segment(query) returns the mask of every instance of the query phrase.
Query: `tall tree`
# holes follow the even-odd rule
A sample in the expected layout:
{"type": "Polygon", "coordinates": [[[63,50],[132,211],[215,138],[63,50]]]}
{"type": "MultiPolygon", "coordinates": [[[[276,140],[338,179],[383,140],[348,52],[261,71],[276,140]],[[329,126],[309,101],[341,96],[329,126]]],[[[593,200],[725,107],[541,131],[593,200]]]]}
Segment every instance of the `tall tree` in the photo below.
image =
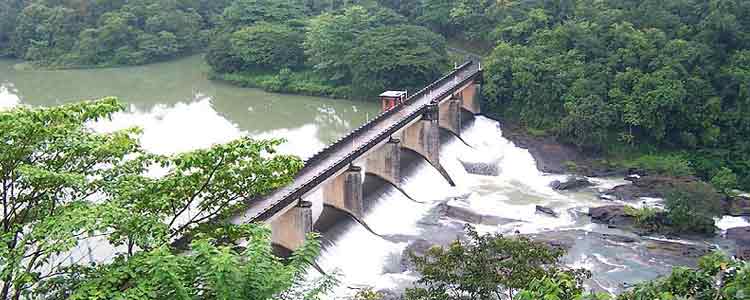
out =
{"type": "MultiPolygon", "coordinates": [[[[236,251],[226,247],[244,237],[261,243],[267,242],[267,234],[251,228],[221,223],[243,208],[246,200],[286,184],[302,165],[298,158],[273,153],[278,141],[257,141],[245,138],[227,144],[172,156],[155,155],[144,152],[138,144],[138,129],[131,129],[105,134],[92,132],[85,124],[110,116],[123,108],[114,98],[45,108],[20,107],[0,113],[0,167],[2,223],[0,230],[0,299],[19,299],[35,293],[49,294],[73,292],[88,295],[90,289],[124,294],[165,295],[179,291],[172,286],[166,291],[158,290],[165,279],[189,289],[226,288],[205,283],[195,277],[222,266],[223,262],[201,257],[213,253],[221,253],[223,258],[251,262],[255,258],[271,263],[276,259],[268,255],[263,245],[248,245],[248,251],[236,251]],[[71,264],[63,258],[89,238],[116,251],[114,264],[91,268],[71,264]],[[175,254],[171,241],[188,234],[204,240],[193,245],[198,257],[192,260],[175,254]],[[69,289],[77,277],[87,279],[69,289]],[[97,280],[103,280],[112,285],[96,284],[97,280]]],[[[299,271],[270,266],[242,278],[248,279],[276,272],[297,275],[299,271]]],[[[304,249],[298,264],[309,260],[317,248],[314,244],[304,249]]],[[[243,267],[241,263],[233,272],[237,275],[243,267]]],[[[275,285],[276,292],[281,292],[283,286],[275,285]]]]}

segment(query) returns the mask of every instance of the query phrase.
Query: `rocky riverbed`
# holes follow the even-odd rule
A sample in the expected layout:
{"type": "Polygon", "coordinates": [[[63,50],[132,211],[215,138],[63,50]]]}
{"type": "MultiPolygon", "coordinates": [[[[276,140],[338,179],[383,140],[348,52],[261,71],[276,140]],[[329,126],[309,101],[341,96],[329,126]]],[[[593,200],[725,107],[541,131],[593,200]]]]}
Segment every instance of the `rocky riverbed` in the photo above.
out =
{"type": "MultiPolygon", "coordinates": [[[[588,285],[595,290],[615,292],[636,283],[627,279],[635,273],[645,279],[667,274],[674,265],[695,266],[699,257],[718,249],[731,252],[745,241],[750,230],[738,227],[720,233],[717,237],[705,238],[694,237],[686,238],[648,235],[635,229],[633,217],[626,213],[624,205],[643,206],[659,206],[666,190],[675,185],[694,180],[694,178],[675,178],[656,176],[630,176],[628,171],[599,166],[591,159],[584,156],[573,146],[562,144],[549,137],[535,137],[527,135],[517,128],[505,127],[502,132],[504,137],[531,154],[539,171],[549,174],[566,175],[571,161],[581,172],[581,176],[572,176],[556,179],[550,175],[550,187],[563,194],[578,195],[597,199],[580,203],[554,204],[550,206],[534,205],[535,213],[544,219],[566,219],[563,226],[552,226],[530,233],[523,233],[524,224],[537,221],[505,217],[471,208],[462,197],[457,198],[438,204],[426,219],[420,221],[421,234],[417,236],[400,235],[388,236],[390,240],[409,243],[388,268],[393,272],[416,272],[408,258],[410,253],[422,256],[430,247],[447,245],[455,240],[464,238],[463,229],[465,224],[472,224],[488,232],[500,232],[507,235],[526,235],[567,251],[565,262],[572,266],[589,268],[595,275],[588,285]],[[603,180],[596,177],[613,178],[603,180]]],[[[481,162],[464,163],[467,172],[482,175],[496,175],[494,168],[484,167],[481,162]]],[[[746,209],[741,205],[732,209],[739,211],[746,209]]]]}

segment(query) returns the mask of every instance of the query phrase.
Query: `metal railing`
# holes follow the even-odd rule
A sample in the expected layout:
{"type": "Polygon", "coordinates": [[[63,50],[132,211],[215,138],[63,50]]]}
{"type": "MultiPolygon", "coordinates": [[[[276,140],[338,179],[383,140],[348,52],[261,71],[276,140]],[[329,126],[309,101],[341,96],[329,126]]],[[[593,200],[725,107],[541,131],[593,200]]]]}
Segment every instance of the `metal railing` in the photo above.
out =
{"type": "MultiPolygon", "coordinates": [[[[367,151],[392,135],[404,126],[423,114],[429,102],[379,133],[376,137],[359,146],[351,153],[317,174],[307,181],[282,195],[268,195],[278,197],[279,201],[263,209],[255,215],[250,217],[250,221],[266,220],[304,195],[308,191],[321,183],[327,178],[334,175],[339,170],[345,167],[367,151]]],[[[300,173],[313,166],[321,160],[340,150],[340,147],[378,124],[382,121],[406,108],[416,100],[426,96],[431,96],[432,100],[444,98],[474,78],[481,71],[478,67],[475,72],[469,74],[453,87],[445,90],[437,95],[431,95],[435,87],[444,85],[448,80],[454,80],[457,75],[475,63],[470,61],[463,64],[406,99],[403,103],[390,110],[383,112],[376,117],[347,134],[306,160],[305,164],[300,173]]],[[[252,205],[254,201],[250,200],[248,204],[252,205]]]]}

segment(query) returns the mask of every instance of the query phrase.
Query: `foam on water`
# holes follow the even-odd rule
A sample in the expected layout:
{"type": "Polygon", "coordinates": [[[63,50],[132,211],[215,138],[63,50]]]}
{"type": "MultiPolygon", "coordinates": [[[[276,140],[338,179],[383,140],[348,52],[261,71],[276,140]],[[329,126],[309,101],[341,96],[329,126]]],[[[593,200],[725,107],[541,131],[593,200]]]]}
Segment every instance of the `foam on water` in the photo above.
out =
{"type": "Polygon", "coordinates": [[[742,217],[724,216],[721,218],[715,218],[716,225],[720,230],[725,231],[732,228],[743,227],[750,226],[750,220],[746,217],[742,217]]]}
{"type": "Polygon", "coordinates": [[[15,88],[12,83],[0,83],[0,111],[11,108],[19,104],[20,104],[20,98],[17,94],[18,92],[15,88]]]}

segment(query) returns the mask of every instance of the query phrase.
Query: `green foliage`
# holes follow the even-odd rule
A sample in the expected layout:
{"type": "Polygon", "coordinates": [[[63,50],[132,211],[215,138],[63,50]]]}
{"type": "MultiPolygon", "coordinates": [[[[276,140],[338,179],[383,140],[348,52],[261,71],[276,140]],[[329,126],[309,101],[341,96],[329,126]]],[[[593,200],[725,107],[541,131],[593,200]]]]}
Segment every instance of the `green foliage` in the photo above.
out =
{"type": "Polygon", "coordinates": [[[628,291],[618,296],[617,300],[649,300],[653,299],[662,300],[687,299],[704,300],[735,300],[748,299],[750,283],[748,275],[750,271],[750,263],[729,259],[722,253],[716,252],[700,258],[698,270],[681,267],[674,268],[670,275],[653,281],[640,284],[628,291]]]}
{"type": "Polygon", "coordinates": [[[711,183],[714,187],[720,191],[725,194],[730,194],[737,186],[737,177],[731,169],[723,167],[711,178],[711,183]]]}
{"type": "Polygon", "coordinates": [[[336,86],[332,85],[326,80],[320,77],[317,72],[309,70],[292,71],[289,69],[281,69],[278,74],[260,71],[250,72],[226,73],[215,73],[211,74],[211,79],[223,80],[239,86],[246,87],[260,88],[270,92],[288,93],[315,96],[320,96],[336,98],[350,98],[353,94],[351,87],[347,86],[336,86]]]}
{"type": "Polygon", "coordinates": [[[190,251],[184,254],[175,254],[164,246],[147,252],[142,252],[130,257],[118,257],[112,263],[94,267],[86,271],[86,276],[70,281],[72,293],[68,299],[197,299],[270,299],[292,288],[295,283],[300,281],[318,252],[319,246],[314,236],[288,261],[283,261],[272,253],[270,229],[249,225],[242,228],[242,236],[248,239],[248,248],[240,249],[235,245],[222,245],[215,240],[197,240],[192,243],[190,251]]]}
{"type": "MultiPolygon", "coordinates": [[[[535,242],[525,237],[506,238],[500,235],[480,235],[470,227],[467,228],[468,242],[456,241],[447,248],[432,247],[423,258],[412,255],[412,259],[421,275],[416,288],[406,290],[406,299],[503,299],[506,295],[510,297],[520,290],[530,287],[531,282],[542,280],[548,274],[562,272],[558,264],[563,252],[540,242],[535,242]]],[[[580,287],[581,280],[591,275],[582,270],[566,271],[569,277],[576,280],[575,286],[580,287]]]]}
{"type": "MultiPolygon", "coordinates": [[[[153,1],[140,0],[134,1],[95,1],[91,0],[69,1],[26,1],[16,20],[9,43],[14,56],[28,60],[40,65],[51,67],[131,65],[163,60],[194,51],[205,44],[206,29],[211,25],[207,21],[209,15],[203,15],[219,8],[201,10],[204,6],[201,1],[185,2],[167,0],[153,1]]],[[[217,1],[216,6],[221,6],[224,1],[217,1]]]]}
{"type": "MultiPolygon", "coordinates": [[[[293,21],[282,21],[271,13],[250,14],[242,21],[227,21],[209,47],[206,58],[214,73],[212,76],[245,86],[260,87],[270,91],[276,91],[340,97],[350,97],[355,94],[368,96],[389,88],[416,89],[438,77],[448,64],[444,39],[422,27],[403,25],[406,19],[390,10],[375,6],[352,5],[341,9],[323,13],[311,19],[302,34],[301,23],[293,21]],[[279,70],[286,67],[297,72],[273,74],[267,70],[279,70]],[[308,69],[300,68],[304,61],[308,69]],[[313,77],[308,70],[316,72],[313,77]]],[[[225,13],[225,19],[239,20],[238,13],[230,12],[236,8],[230,6],[225,13]]],[[[297,10],[292,10],[280,14],[291,20],[304,17],[290,13],[297,10]]]]}
{"type": "MultiPolygon", "coordinates": [[[[459,30],[472,39],[495,43],[495,50],[486,60],[483,110],[490,115],[514,119],[528,126],[547,130],[561,139],[588,150],[657,153],[683,151],[697,175],[707,181],[726,167],[738,176],[738,185],[744,188],[750,187],[748,144],[750,137],[748,94],[750,36],[746,34],[750,21],[750,4],[746,1],[628,1],[614,0],[602,1],[580,0],[552,1],[492,1],[478,0],[442,1],[424,1],[436,9],[423,12],[423,18],[437,13],[443,18],[449,14],[449,27],[459,30]]],[[[683,165],[675,172],[687,173],[683,165]]]]}
{"type": "Polygon", "coordinates": [[[566,272],[551,274],[547,275],[540,279],[535,279],[530,283],[528,287],[522,290],[513,297],[514,300],[536,300],[540,299],[549,300],[605,300],[610,299],[609,294],[585,294],[580,281],[566,272]]]}
{"type": "Polygon", "coordinates": [[[358,38],[355,43],[356,47],[347,56],[347,61],[357,61],[350,67],[353,83],[358,92],[365,94],[376,94],[380,91],[393,88],[406,89],[417,89],[421,86],[439,77],[444,66],[448,64],[444,39],[422,27],[407,25],[403,26],[385,27],[369,31],[358,38]]]}
{"type": "MultiPolygon", "coordinates": [[[[276,154],[274,149],[280,142],[275,140],[259,141],[244,138],[225,144],[172,156],[164,156],[145,153],[138,144],[138,129],[131,129],[105,134],[94,133],[85,124],[110,116],[124,107],[114,99],[106,99],[47,108],[17,107],[0,113],[0,174],[3,215],[0,231],[0,299],[16,299],[33,295],[48,298],[58,294],[62,299],[77,294],[84,298],[131,296],[145,298],[190,295],[197,292],[220,295],[253,291],[226,284],[258,277],[264,274],[269,276],[256,287],[261,297],[281,291],[295,280],[288,268],[270,264],[275,258],[268,255],[267,232],[248,227],[210,222],[228,218],[244,208],[246,200],[268,192],[289,182],[303,164],[298,158],[276,154]],[[113,263],[90,267],[75,265],[64,268],[58,257],[71,253],[84,239],[95,238],[123,251],[113,263]],[[199,238],[188,256],[176,255],[177,251],[170,242],[181,236],[194,236],[199,238]],[[235,251],[215,241],[234,241],[254,238],[247,251],[235,251]],[[260,257],[263,266],[269,265],[268,274],[251,260],[260,257]],[[155,178],[146,171],[161,169],[163,175],[155,178]],[[251,265],[254,273],[239,272],[251,265]]],[[[313,243],[301,251],[290,266],[299,269],[314,256],[318,245],[313,243]]]]}
{"type": "Polygon", "coordinates": [[[712,235],[715,233],[714,218],[721,215],[721,195],[716,192],[711,185],[701,182],[692,182],[679,185],[673,188],[666,196],[666,200],[665,204],[670,227],[678,233],[696,233],[712,235]]]}
{"type": "Polygon", "coordinates": [[[647,171],[646,172],[672,176],[692,176],[694,173],[689,161],[678,155],[644,155],[630,162],[626,162],[625,165],[630,168],[634,168],[647,171]]]}
{"type": "Polygon", "coordinates": [[[222,15],[223,27],[226,28],[237,29],[242,27],[254,25],[259,22],[266,22],[274,24],[282,24],[293,20],[302,18],[305,14],[304,1],[298,0],[279,1],[271,0],[233,0],[229,6],[224,11],[222,15]]]}
{"type": "Polygon", "coordinates": [[[637,208],[630,206],[625,206],[625,213],[635,219],[635,224],[636,226],[649,232],[660,232],[664,230],[664,225],[659,217],[661,210],[654,208],[647,207],[637,208]]]}
{"type": "Polygon", "coordinates": [[[266,69],[271,69],[276,70],[291,67],[297,67],[302,64],[304,56],[302,46],[303,34],[285,25],[276,25],[268,23],[260,23],[255,25],[243,28],[233,33],[230,40],[231,46],[231,55],[238,57],[245,63],[245,68],[266,69]]]}
{"type": "Polygon", "coordinates": [[[372,290],[373,289],[368,288],[360,291],[355,295],[354,300],[379,300],[383,299],[383,297],[382,293],[377,292],[372,290]]]}

